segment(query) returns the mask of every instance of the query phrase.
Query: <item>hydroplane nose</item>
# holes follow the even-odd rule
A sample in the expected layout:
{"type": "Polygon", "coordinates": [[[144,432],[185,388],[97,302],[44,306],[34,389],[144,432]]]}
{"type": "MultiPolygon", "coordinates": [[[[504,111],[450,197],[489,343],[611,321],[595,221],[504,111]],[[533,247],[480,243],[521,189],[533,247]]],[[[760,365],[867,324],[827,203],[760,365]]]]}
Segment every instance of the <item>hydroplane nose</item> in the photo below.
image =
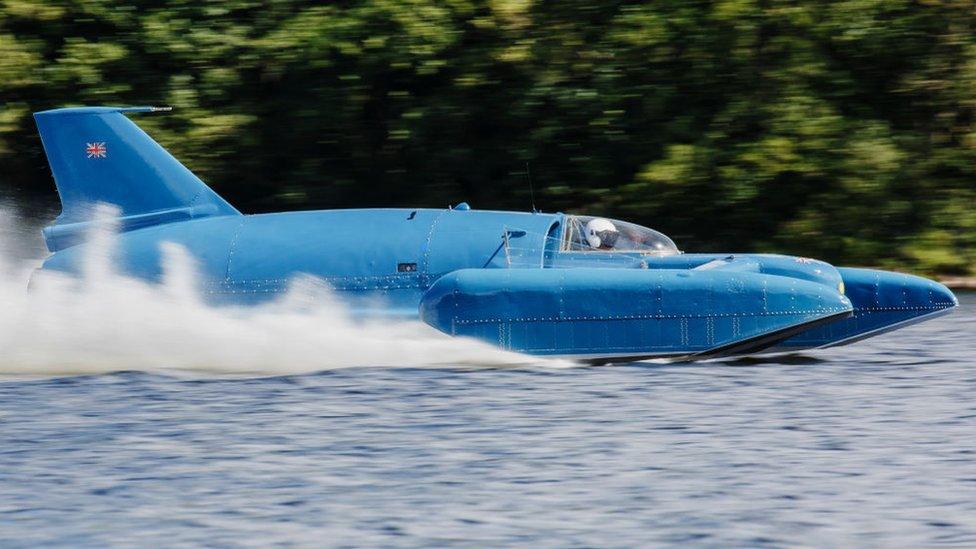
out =
{"type": "Polygon", "coordinates": [[[845,285],[846,293],[853,303],[856,315],[858,311],[871,312],[901,312],[917,316],[950,309],[958,305],[958,301],[954,294],[944,285],[935,281],[917,276],[880,270],[853,268],[839,268],[845,285]]]}
{"type": "Polygon", "coordinates": [[[930,306],[950,309],[959,306],[958,299],[952,291],[946,286],[940,283],[926,279],[922,279],[927,281],[931,287],[929,288],[930,296],[930,306]]]}
{"type": "Polygon", "coordinates": [[[838,269],[843,280],[845,294],[853,304],[854,314],[850,318],[842,320],[801,333],[783,343],[776,350],[834,346],[847,344],[948,313],[959,304],[956,296],[945,285],[929,279],[907,274],[879,270],[843,267],[838,269]]]}

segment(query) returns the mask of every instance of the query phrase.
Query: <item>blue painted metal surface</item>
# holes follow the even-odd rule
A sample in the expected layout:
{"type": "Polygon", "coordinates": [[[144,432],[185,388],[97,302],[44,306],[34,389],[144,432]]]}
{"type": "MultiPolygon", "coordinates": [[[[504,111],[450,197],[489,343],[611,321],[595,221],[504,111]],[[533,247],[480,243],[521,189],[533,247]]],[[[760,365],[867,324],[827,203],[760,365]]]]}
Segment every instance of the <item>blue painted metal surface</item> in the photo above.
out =
{"type": "Polygon", "coordinates": [[[852,303],[854,314],[849,318],[812,329],[787,340],[773,350],[791,350],[844,345],[938,316],[949,312],[959,304],[956,297],[941,284],[924,278],[905,274],[870,269],[840,268],[839,272],[843,278],[846,294],[852,303]]]}
{"type": "Polygon", "coordinates": [[[91,220],[91,207],[98,203],[113,204],[121,210],[119,224],[124,231],[152,225],[211,216],[241,215],[125,116],[123,112],[149,112],[153,107],[118,108],[98,107],[66,109],[40,112],[34,115],[48,160],[55,178],[62,204],[62,212],[53,226],[43,231],[49,249],[53,252],[75,244],[82,238],[91,220]]]}
{"type": "Polygon", "coordinates": [[[449,334],[473,337],[492,342],[503,348],[545,355],[575,355],[584,357],[706,355],[724,354],[725,348],[775,334],[785,338],[784,332],[820,321],[846,317],[853,310],[847,298],[820,284],[793,278],[747,272],[729,274],[716,271],[582,268],[574,269],[461,269],[440,278],[424,295],[419,313],[426,322],[449,334]]]}
{"type": "Polygon", "coordinates": [[[52,253],[43,269],[77,272],[86,254],[85,236],[93,225],[90,208],[99,201],[114,204],[120,211],[117,265],[125,273],[155,281],[162,275],[161,244],[171,242],[183,246],[196,260],[204,293],[216,303],[256,303],[281,295],[296,278],[311,275],[326,281],[357,313],[419,318],[447,334],[479,338],[507,349],[538,354],[571,356],[599,361],[661,356],[702,357],[819,347],[845,343],[950,310],[957,302],[944,286],[919,277],[858,269],[838,269],[826,263],[803,258],[756,254],[681,254],[663,234],[619,221],[626,247],[590,249],[582,235],[587,217],[558,214],[478,211],[463,203],[447,209],[374,209],[297,212],[242,216],[124,116],[126,112],[148,112],[153,108],[75,108],[35,114],[63,204],[63,213],[44,233],[52,253]]]}

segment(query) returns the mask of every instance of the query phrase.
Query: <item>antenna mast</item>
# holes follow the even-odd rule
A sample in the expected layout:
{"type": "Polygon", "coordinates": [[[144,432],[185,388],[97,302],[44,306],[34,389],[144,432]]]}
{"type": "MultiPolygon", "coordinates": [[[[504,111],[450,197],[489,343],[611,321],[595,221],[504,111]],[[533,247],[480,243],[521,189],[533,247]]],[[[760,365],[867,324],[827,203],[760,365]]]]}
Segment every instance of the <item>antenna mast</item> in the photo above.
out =
{"type": "Polygon", "coordinates": [[[528,181],[530,192],[530,197],[532,210],[533,214],[538,212],[535,202],[534,197],[534,191],[533,182],[530,170],[530,164],[527,160],[525,165],[526,169],[526,173],[528,181]]]}

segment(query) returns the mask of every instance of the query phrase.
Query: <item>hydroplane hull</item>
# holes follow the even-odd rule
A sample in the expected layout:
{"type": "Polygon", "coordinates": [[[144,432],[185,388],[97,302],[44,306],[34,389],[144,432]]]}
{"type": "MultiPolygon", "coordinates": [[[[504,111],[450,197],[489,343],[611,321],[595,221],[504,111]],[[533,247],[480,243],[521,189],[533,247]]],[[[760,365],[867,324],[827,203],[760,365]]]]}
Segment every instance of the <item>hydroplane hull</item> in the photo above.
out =
{"type": "Polygon", "coordinates": [[[679,252],[669,238],[650,229],[619,221],[565,214],[477,211],[469,208],[336,210],[242,216],[127,118],[124,113],[151,109],[98,108],[47,110],[35,116],[62,201],[63,213],[43,232],[51,252],[42,269],[78,273],[90,246],[85,236],[100,222],[91,220],[91,205],[107,202],[118,207],[116,264],[123,272],[149,280],[159,280],[163,273],[162,244],[169,242],[182,246],[195,258],[201,277],[201,290],[213,303],[258,304],[286,291],[297,277],[313,276],[322,279],[358,314],[418,318],[449,335],[476,338],[513,351],[608,362],[655,357],[708,358],[775,350],[799,350],[846,343],[946,312],[957,305],[952,292],[936,282],[903,274],[835,267],[823,262],[787,256],[744,254],[688,254],[679,252]]]}

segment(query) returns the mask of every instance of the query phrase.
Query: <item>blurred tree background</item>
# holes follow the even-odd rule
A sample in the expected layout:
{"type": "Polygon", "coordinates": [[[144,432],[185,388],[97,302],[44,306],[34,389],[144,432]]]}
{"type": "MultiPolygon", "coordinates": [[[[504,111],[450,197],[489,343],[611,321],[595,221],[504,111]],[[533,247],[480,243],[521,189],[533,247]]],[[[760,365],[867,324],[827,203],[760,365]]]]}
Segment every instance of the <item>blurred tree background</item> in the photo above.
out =
{"type": "Polygon", "coordinates": [[[465,199],[478,208],[530,209],[527,165],[540,209],[600,213],[633,220],[669,233],[688,251],[772,251],[812,255],[835,262],[949,274],[973,274],[976,257],[976,14],[972,0],[661,0],[642,2],[607,0],[375,0],[320,2],[289,0],[206,2],[183,0],[0,0],[0,185],[4,196],[56,198],[30,112],[69,105],[150,104],[174,106],[172,114],[139,116],[137,122],[242,211],[406,205],[442,207],[465,199]]]}

